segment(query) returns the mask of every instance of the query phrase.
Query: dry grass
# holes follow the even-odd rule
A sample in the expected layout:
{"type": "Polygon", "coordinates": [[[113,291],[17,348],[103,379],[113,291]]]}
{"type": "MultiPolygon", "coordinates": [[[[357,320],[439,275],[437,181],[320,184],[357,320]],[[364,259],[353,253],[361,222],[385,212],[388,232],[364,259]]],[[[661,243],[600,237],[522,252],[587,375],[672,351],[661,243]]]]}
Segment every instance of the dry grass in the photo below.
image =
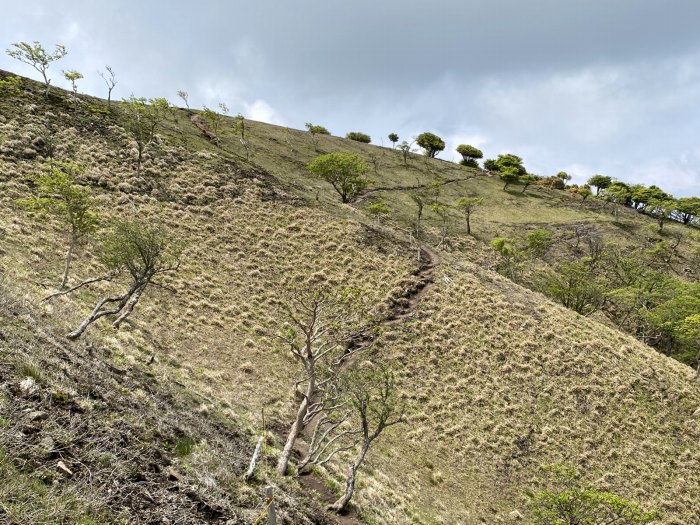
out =
{"type": "MultiPolygon", "coordinates": [[[[437,180],[471,179],[444,184],[439,198],[447,203],[472,192],[485,197],[485,205],[474,217],[475,238],[463,236],[461,221],[454,215],[450,250],[415,319],[391,327],[380,337],[374,359],[389,362],[399,376],[409,411],[409,424],[392,430],[370,454],[368,469],[362,472],[357,502],[370,523],[507,523],[509,511],[524,510],[524,490],[539,483],[538,465],[558,461],[572,462],[593,481],[660,510],[659,523],[679,525],[698,521],[698,423],[693,414],[700,405],[698,385],[690,380],[691,371],[620,333],[572,313],[471,263],[490,257],[485,242],[497,234],[519,235],[535,226],[588,222],[612,239],[631,229],[641,237],[645,219],[627,213],[615,221],[610,214],[578,204],[561,192],[533,189],[531,195],[501,192],[501,183],[454,164],[414,157],[406,168],[396,152],[331,137],[320,137],[317,149],[303,132],[252,122],[246,127],[253,154],[248,163],[236,138],[227,135],[220,150],[202,138],[182,110],[163,133],[163,141],[150,151],[143,178],[138,178],[130,161],[131,145],[123,130],[85,106],[78,115],[28,95],[10,105],[1,101],[0,153],[0,268],[18,283],[32,305],[58,282],[65,242],[54,224],[38,222],[11,204],[30,189],[28,176],[37,169],[37,159],[19,159],[43,128],[55,128],[59,159],[75,161],[88,167],[86,178],[98,196],[104,220],[125,215],[162,223],[185,252],[183,267],[165,283],[175,291],[149,288],[130,321],[115,332],[104,322],[88,329],[86,340],[102,349],[116,366],[144,366],[155,351],[154,374],[165,382],[179,382],[218,404],[220,417],[247,432],[259,431],[263,406],[274,428],[287,423],[292,402],[291,387],[298,373],[288,355],[263,333],[280,325],[275,305],[291,283],[322,279],[334,286],[363,286],[379,310],[414,284],[415,254],[406,241],[415,210],[406,191],[377,191],[394,210],[385,227],[370,230],[373,220],[363,212],[369,198],[354,206],[342,205],[329,187],[308,177],[303,166],[318,153],[342,149],[378,155],[375,185],[394,188],[437,180]]],[[[74,326],[104,289],[96,287],[40,307],[36,313],[64,330],[74,326]]],[[[201,487],[222,476],[216,473],[217,446],[192,449],[187,455],[193,480],[201,487]]],[[[99,272],[92,244],[84,247],[73,270],[74,280],[99,272]]],[[[426,242],[434,241],[438,222],[428,213],[426,242]]],[[[329,468],[328,477],[338,479],[339,464],[329,468]]]]}

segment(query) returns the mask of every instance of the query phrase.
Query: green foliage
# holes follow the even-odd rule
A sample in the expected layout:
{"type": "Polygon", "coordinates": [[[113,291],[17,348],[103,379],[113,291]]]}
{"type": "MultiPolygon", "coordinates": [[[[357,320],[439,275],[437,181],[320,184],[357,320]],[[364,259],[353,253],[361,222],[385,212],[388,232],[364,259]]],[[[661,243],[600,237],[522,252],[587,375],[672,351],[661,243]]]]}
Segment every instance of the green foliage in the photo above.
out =
{"type": "Polygon", "coordinates": [[[51,79],[47,78],[47,73],[50,63],[58,60],[64,57],[67,53],[65,46],[61,45],[56,45],[53,53],[48,53],[37,40],[32,43],[22,42],[12,44],[13,49],[6,50],[6,53],[13,58],[31,66],[42,75],[45,85],[45,95],[48,96],[49,92],[51,79]]]}
{"type": "Polygon", "coordinates": [[[408,155],[411,151],[411,144],[404,140],[401,144],[399,144],[398,148],[401,152],[403,157],[404,163],[406,166],[408,163],[408,155]]]}
{"type": "Polygon", "coordinates": [[[315,125],[311,123],[306,123],[305,126],[308,132],[313,135],[330,135],[330,132],[324,127],[320,125],[315,125]]]}
{"type": "Polygon", "coordinates": [[[529,507],[533,525],[611,525],[631,525],[649,523],[655,518],[654,512],[646,512],[637,504],[624,499],[613,493],[598,490],[585,483],[574,469],[557,464],[545,468],[551,475],[553,488],[540,491],[530,496],[529,507]]]}
{"type": "Polygon", "coordinates": [[[371,141],[371,137],[368,135],[364,133],[360,132],[351,132],[347,133],[346,138],[357,142],[365,143],[369,144],[371,141]]]}
{"type": "Polygon", "coordinates": [[[541,180],[543,178],[537,175],[527,173],[519,178],[520,182],[523,183],[522,193],[526,193],[525,192],[528,186],[541,180]]]}
{"type": "Polygon", "coordinates": [[[499,170],[499,176],[501,180],[504,184],[503,191],[507,190],[508,186],[517,183],[520,179],[519,171],[513,168],[507,167],[499,170]]]}
{"type": "Polygon", "coordinates": [[[676,202],[676,210],[680,215],[680,219],[683,224],[687,224],[697,219],[700,214],[700,198],[696,197],[689,197],[685,198],[679,198],[676,202]]]}
{"type": "Polygon", "coordinates": [[[63,71],[64,77],[67,80],[71,83],[72,90],[75,96],[77,93],[77,81],[84,78],[82,74],[75,70],[70,70],[66,71],[63,71]]]}
{"type": "Polygon", "coordinates": [[[155,138],[156,132],[171,110],[169,102],[163,98],[154,98],[149,100],[131,95],[129,99],[123,99],[127,123],[126,127],[136,142],[138,155],[137,160],[137,167],[140,172],[143,154],[146,148],[152,143],[155,138]]]}
{"type": "Polygon", "coordinates": [[[404,409],[397,389],[395,377],[389,368],[378,366],[366,366],[351,369],[341,376],[339,389],[349,400],[351,405],[359,415],[366,427],[366,437],[377,437],[385,427],[400,420],[404,409]]]}
{"type": "Polygon", "coordinates": [[[565,182],[566,182],[572,179],[572,176],[567,173],[563,171],[561,171],[555,176],[559,179],[565,182]]]}
{"type": "Polygon", "coordinates": [[[390,133],[388,136],[388,138],[395,148],[396,143],[399,141],[399,135],[395,133],[390,133]]]}
{"type": "Polygon", "coordinates": [[[600,309],[604,303],[605,291],[603,284],[596,279],[590,265],[579,261],[564,261],[555,267],[554,271],[545,272],[540,277],[543,289],[547,296],[556,300],[564,306],[573,310],[582,315],[587,315],[600,309]]]}
{"type": "Polygon", "coordinates": [[[550,247],[553,245],[554,241],[552,231],[545,229],[537,229],[529,234],[526,239],[526,249],[532,258],[542,258],[550,247]]]}
{"type": "Polygon", "coordinates": [[[27,198],[17,201],[20,205],[29,211],[36,213],[41,217],[51,216],[58,220],[66,226],[72,236],[81,237],[96,231],[99,215],[95,209],[95,203],[90,194],[89,188],[78,184],[78,177],[85,171],[75,163],[51,161],[44,164],[41,173],[34,178],[35,193],[27,198]]]}
{"type": "Polygon", "coordinates": [[[617,215],[619,206],[626,205],[631,200],[632,192],[628,185],[619,181],[614,181],[604,189],[604,193],[603,198],[607,201],[613,203],[613,211],[615,215],[617,215]]]}
{"type": "Polygon", "coordinates": [[[22,85],[22,77],[10,75],[0,80],[0,95],[7,96],[14,96],[20,93],[22,85]]]}
{"type": "Polygon", "coordinates": [[[376,202],[371,204],[367,208],[368,212],[375,217],[379,222],[383,218],[387,216],[391,213],[391,209],[386,203],[382,202],[376,202]]]}
{"type": "Polygon", "coordinates": [[[455,209],[459,210],[463,214],[465,218],[467,229],[467,234],[471,234],[471,216],[476,208],[482,204],[483,204],[483,198],[479,197],[463,197],[458,200],[454,205],[455,209]]]}
{"type": "Polygon", "coordinates": [[[460,144],[455,150],[464,158],[461,162],[462,165],[478,168],[478,164],[477,159],[483,158],[483,152],[475,147],[470,145],[460,144]]]}
{"type": "Polygon", "coordinates": [[[222,115],[216,111],[204,106],[201,114],[207,123],[209,129],[214,135],[218,135],[218,131],[221,123],[223,119],[223,115],[222,115]]]}
{"type": "Polygon", "coordinates": [[[127,220],[121,220],[116,222],[103,241],[99,256],[100,260],[110,273],[115,274],[128,273],[136,282],[145,283],[150,281],[152,277],[166,269],[172,269],[178,267],[181,251],[169,241],[166,232],[158,226],[144,224],[140,222],[127,220]]]}
{"type": "Polygon", "coordinates": [[[318,156],[307,167],[308,171],[317,177],[330,183],[341,197],[343,203],[347,202],[365,188],[370,181],[362,176],[369,172],[369,167],[361,157],[353,153],[341,152],[337,152],[318,156]]]}
{"type": "Polygon", "coordinates": [[[649,212],[657,221],[660,231],[662,230],[665,223],[670,217],[676,206],[676,201],[672,199],[665,199],[661,200],[653,199],[648,202],[646,209],[650,211],[649,212]]]}
{"type": "Polygon", "coordinates": [[[671,197],[656,186],[645,187],[642,185],[634,185],[630,187],[631,193],[631,199],[634,203],[635,209],[645,209],[648,204],[652,201],[661,201],[669,199],[671,197]]]}
{"type": "Polygon", "coordinates": [[[444,150],[445,146],[445,142],[441,138],[434,134],[429,132],[423,132],[416,139],[416,143],[424,150],[426,157],[435,158],[439,152],[444,150]]]}
{"type": "Polygon", "coordinates": [[[501,259],[497,267],[498,271],[515,281],[518,274],[518,263],[520,262],[522,254],[513,240],[503,237],[497,237],[491,241],[492,248],[500,255],[501,259]]]}
{"type": "Polygon", "coordinates": [[[599,175],[594,175],[587,180],[587,185],[596,187],[596,195],[600,194],[600,191],[603,190],[611,185],[612,181],[611,177],[601,175],[597,174],[599,175]]]}

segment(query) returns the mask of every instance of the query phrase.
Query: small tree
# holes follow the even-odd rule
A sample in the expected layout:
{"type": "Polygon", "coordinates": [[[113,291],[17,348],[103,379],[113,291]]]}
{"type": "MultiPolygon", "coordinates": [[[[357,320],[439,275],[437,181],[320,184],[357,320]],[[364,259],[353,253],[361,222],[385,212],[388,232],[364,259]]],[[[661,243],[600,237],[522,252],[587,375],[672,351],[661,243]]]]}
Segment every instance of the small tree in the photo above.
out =
{"type": "Polygon", "coordinates": [[[458,200],[454,205],[456,209],[462,212],[465,218],[467,230],[467,234],[471,234],[471,230],[470,219],[472,214],[475,209],[483,203],[483,198],[477,197],[463,197],[458,200]]]}
{"type": "Polygon", "coordinates": [[[659,227],[659,231],[663,231],[664,224],[670,217],[676,206],[676,201],[672,199],[665,199],[661,200],[651,200],[646,207],[650,210],[650,213],[656,220],[659,227]]]}
{"type": "Polygon", "coordinates": [[[542,259],[545,255],[547,251],[554,243],[552,232],[549,230],[540,228],[527,235],[525,249],[530,256],[532,268],[533,267],[536,259],[542,259]]]}
{"type": "Polygon", "coordinates": [[[287,435],[286,442],[277,464],[277,470],[280,475],[286,475],[290,458],[295,442],[302,431],[324,409],[322,394],[335,377],[343,362],[360,350],[361,346],[347,347],[348,343],[358,339],[370,330],[369,311],[363,300],[362,290],[349,289],[336,292],[325,286],[321,285],[306,289],[292,291],[287,301],[283,304],[280,321],[284,323],[283,329],[272,336],[287,346],[291,354],[303,369],[303,378],[295,385],[305,385],[303,391],[297,391],[301,398],[296,411],[296,415],[287,435]]]}
{"type": "Polygon", "coordinates": [[[350,199],[367,187],[369,180],[363,177],[369,170],[369,167],[361,157],[353,153],[341,152],[337,152],[318,156],[307,167],[308,171],[317,177],[330,183],[340,196],[343,203],[347,203],[350,199]]]}
{"type": "Polygon", "coordinates": [[[318,135],[330,135],[330,133],[325,127],[307,122],[305,126],[308,132],[311,136],[312,143],[313,143],[315,148],[318,148],[318,135]]]}
{"type": "Polygon", "coordinates": [[[63,70],[64,78],[70,82],[71,84],[73,95],[74,104],[76,104],[78,100],[77,80],[84,78],[82,74],[75,70],[69,70],[67,71],[63,70]]]}
{"type": "Polygon", "coordinates": [[[47,73],[50,63],[58,60],[64,57],[67,53],[65,46],[58,44],[55,47],[55,51],[51,54],[46,51],[38,41],[34,41],[32,44],[25,42],[15,43],[11,45],[15,48],[6,50],[6,53],[11,57],[31,66],[41,74],[43,78],[45,86],[45,97],[49,94],[51,79],[48,78],[47,73]]]}
{"type": "Polygon", "coordinates": [[[348,132],[345,138],[355,141],[369,144],[371,141],[371,137],[368,135],[364,133],[360,132],[348,132]]]}
{"type": "Polygon", "coordinates": [[[239,112],[235,118],[234,127],[234,131],[240,134],[240,139],[243,143],[246,139],[245,135],[246,131],[245,117],[239,112]]]}
{"type": "Polygon", "coordinates": [[[700,214],[700,198],[696,197],[689,197],[685,198],[678,198],[676,204],[676,210],[680,217],[680,221],[684,224],[687,224],[697,219],[700,214]]]}
{"type": "Polygon", "coordinates": [[[42,173],[35,178],[34,182],[36,186],[35,194],[19,201],[19,204],[29,211],[36,213],[41,217],[52,216],[60,222],[67,232],[69,239],[63,274],[60,285],[61,290],[66,286],[74,251],[79,242],[97,229],[99,215],[95,209],[95,204],[87,187],[78,185],[77,181],[78,177],[84,170],[73,163],[52,161],[44,164],[42,173]]]}
{"type": "Polygon", "coordinates": [[[523,194],[530,185],[542,179],[540,176],[533,174],[528,173],[520,177],[519,179],[523,184],[523,188],[521,191],[523,194]]]}
{"type": "Polygon", "coordinates": [[[178,90],[177,92],[177,96],[181,99],[182,99],[188,112],[191,111],[189,106],[188,99],[188,92],[183,90],[178,90]]]}
{"type": "Polygon", "coordinates": [[[388,136],[388,138],[392,144],[393,145],[393,149],[395,149],[396,145],[396,144],[399,140],[399,135],[395,133],[390,133],[388,136]]]}
{"type": "Polygon", "coordinates": [[[108,89],[108,100],[107,98],[108,105],[108,109],[112,110],[111,109],[111,94],[113,90],[117,83],[115,74],[110,65],[106,65],[104,71],[98,71],[98,75],[102,78],[106,85],[108,89]]]}
{"type": "Polygon", "coordinates": [[[461,155],[462,155],[463,159],[460,163],[463,165],[471,167],[478,168],[478,164],[477,159],[483,158],[483,152],[477,148],[473,146],[464,144],[460,144],[455,150],[461,155]]]}
{"type": "Polygon", "coordinates": [[[556,177],[565,183],[571,180],[572,176],[567,173],[563,171],[561,171],[556,174],[556,177]]]}
{"type": "Polygon", "coordinates": [[[415,230],[417,237],[421,232],[420,226],[425,204],[424,196],[416,192],[411,192],[409,195],[412,200],[417,206],[417,214],[415,230]]]}
{"type": "Polygon", "coordinates": [[[375,217],[378,223],[379,223],[391,213],[391,209],[385,202],[379,201],[373,203],[369,205],[367,209],[370,214],[375,217]]]}
{"type": "Polygon", "coordinates": [[[352,371],[345,376],[343,382],[343,388],[349,398],[353,412],[358,421],[361,430],[359,451],[348,467],[343,495],[328,508],[338,513],[343,511],[350,501],[354,493],[357,474],[367,454],[372,443],[389,427],[403,422],[403,408],[399,401],[394,376],[388,368],[371,369],[352,371]]]}
{"type": "Polygon", "coordinates": [[[170,111],[170,106],[167,100],[163,98],[148,99],[132,96],[128,99],[124,100],[126,112],[127,124],[127,128],[135,141],[137,146],[137,173],[140,175],[144,151],[155,139],[156,133],[170,111]]]}
{"type": "Polygon", "coordinates": [[[205,105],[202,112],[202,116],[207,123],[208,127],[212,134],[218,138],[218,130],[222,120],[222,115],[206,106],[205,105]]]}
{"type": "Polygon", "coordinates": [[[509,167],[499,170],[499,176],[501,180],[504,184],[503,191],[506,191],[509,185],[515,184],[520,180],[520,176],[518,170],[509,167]]]}
{"type": "Polygon", "coordinates": [[[497,253],[501,256],[501,260],[498,266],[498,270],[512,280],[516,280],[518,265],[521,255],[513,240],[502,237],[497,237],[491,241],[491,245],[497,253]]]}
{"type": "Polygon", "coordinates": [[[416,143],[423,149],[426,156],[430,158],[435,158],[439,152],[444,150],[445,146],[445,142],[438,136],[429,132],[424,132],[416,137],[416,143]]]}
{"type": "Polygon", "coordinates": [[[441,236],[440,241],[438,246],[442,246],[445,241],[447,237],[448,232],[449,212],[450,207],[446,204],[436,202],[430,205],[431,211],[437,215],[440,220],[441,228],[441,236]]]}
{"type": "Polygon", "coordinates": [[[654,512],[646,512],[638,505],[609,492],[600,491],[585,483],[574,469],[558,464],[544,467],[544,469],[553,475],[553,488],[540,491],[534,494],[527,494],[530,498],[529,505],[533,525],[636,525],[650,523],[655,517],[654,512]]]}
{"type": "Polygon", "coordinates": [[[96,281],[109,281],[125,275],[129,282],[127,289],[123,294],[105,297],[98,301],[91,312],[74,331],[67,335],[69,339],[78,339],[92,323],[105,316],[116,317],[111,326],[118,328],[131,314],[146,289],[158,275],[178,270],[180,262],[180,251],[173,248],[167,239],[168,235],[158,227],[127,221],[118,221],[103,243],[99,259],[108,271],[106,275],[85,281],[64,292],[55,295],[67,294],[96,281]]]}
{"type": "Polygon", "coordinates": [[[608,188],[612,183],[612,178],[610,177],[597,174],[590,177],[586,184],[596,187],[596,195],[599,195],[601,190],[608,188]]]}
{"type": "Polygon", "coordinates": [[[632,193],[628,185],[619,181],[615,181],[608,186],[605,190],[604,195],[605,200],[612,203],[613,214],[617,217],[619,210],[619,206],[624,206],[630,200],[632,193]]]}
{"type": "Polygon", "coordinates": [[[414,142],[408,143],[408,142],[404,140],[398,147],[398,148],[401,152],[403,157],[404,165],[408,166],[408,155],[411,151],[411,147],[413,143],[414,142]]]}

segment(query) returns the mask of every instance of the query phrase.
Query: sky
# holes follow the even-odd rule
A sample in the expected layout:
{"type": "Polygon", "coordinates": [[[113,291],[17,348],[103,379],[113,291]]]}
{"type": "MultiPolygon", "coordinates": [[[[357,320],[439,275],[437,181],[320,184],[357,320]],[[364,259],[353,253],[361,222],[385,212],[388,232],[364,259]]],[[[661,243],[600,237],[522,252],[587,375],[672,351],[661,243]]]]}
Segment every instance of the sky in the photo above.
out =
{"type": "MultiPolygon", "coordinates": [[[[529,172],[547,176],[565,170],[579,183],[598,173],[629,182],[658,185],[677,197],[700,194],[700,0],[232,0],[166,1],[0,0],[0,47],[9,48],[15,41],[39,41],[49,49],[58,43],[67,46],[68,55],[49,69],[53,85],[68,87],[60,71],[74,68],[86,76],[79,84],[79,91],[106,97],[106,88],[97,71],[110,64],[118,77],[113,99],[130,96],[164,97],[176,104],[178,90],[188,91],[190,107],[216,107],[220,102],[252,119],[299,129],[308,121],[327,127],[335,136],[358,130],[370,134],[375,144],[389,145],[387,135],[393,131],[408,140],[426,130],[440,135],[448,145],[438,157],[457,161],[456,145],[465,143],[481,148],[487,159],[506,152],[521,156],[529,172]]],[[[0,68],[38,79],[38,73],[2,53],[0,68]]]]}

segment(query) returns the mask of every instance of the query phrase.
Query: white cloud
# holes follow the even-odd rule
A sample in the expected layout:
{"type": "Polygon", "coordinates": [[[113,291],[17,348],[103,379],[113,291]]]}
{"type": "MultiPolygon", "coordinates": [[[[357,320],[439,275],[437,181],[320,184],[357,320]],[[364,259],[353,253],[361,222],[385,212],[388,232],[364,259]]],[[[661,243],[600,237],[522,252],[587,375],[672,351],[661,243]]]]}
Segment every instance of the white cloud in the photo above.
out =
{"type": "Polygon", "coordinates": [[[252,120],[264,122],[272,124],[281,125],[285,124],[284,120],[273,107],[268,104],[265,100],[258,99],[251,103],[244,103],[245,113],[246,117],[252,120]]]}

